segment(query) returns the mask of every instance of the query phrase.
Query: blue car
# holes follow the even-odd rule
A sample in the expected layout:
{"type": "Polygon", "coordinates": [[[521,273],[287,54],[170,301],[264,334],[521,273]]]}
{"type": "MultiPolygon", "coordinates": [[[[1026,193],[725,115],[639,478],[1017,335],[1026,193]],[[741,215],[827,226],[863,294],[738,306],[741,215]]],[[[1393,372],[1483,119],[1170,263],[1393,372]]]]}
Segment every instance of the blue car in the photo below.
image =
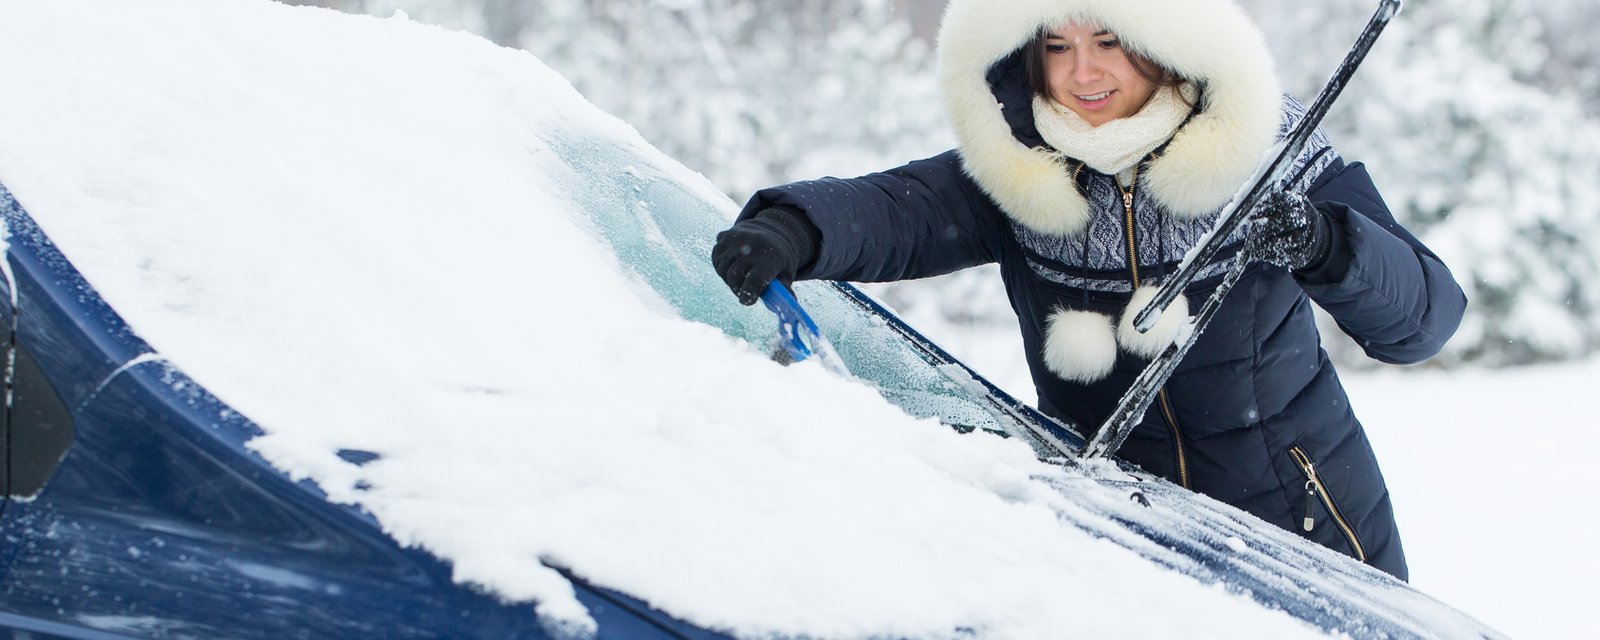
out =
{"type": "MultiPolygon", "coordinates": [[[[6,503],[0,519],[0,625],[20,636],[76,638],[145,637],[433,637],[488,638],[543,637],[547,631],[527,606],[510,605],[452,581],[448,563],[394,541],[363,510],[331,502],[312,482],[292,480],[245,445],[262,430],[156,355],[94,291],[7,190],[0,186],[0,210],[11,236],[3,311],[11,392],[4,422],[6,503]]],[[[1081,466],[1070,457],[1056,459],[1098,487],[1060,486],[1061,493],[1111,517],[1078,523],[1096,536],[1131,547],[1157,565],[1219,585],[1332,632],[1359,637],[1498,637],[1494,631],[1378,572],[1126,465],[1114,472],[1081,466]]],[[[1082,447],[1082,438],[992,387],[851,286],[834,283],[801,283],[799,295],[831,337],[849,369],[908,411],[962,430],[981,429],[1023,438],[1045,456],[1082,447]]],[[[734,309],[730,298],[710,270],[689,278],[681,270],[644,268],[666,260],[700,261],[722,218],[679,184],[629,170],[628,150],[598,139],[569,145],[593,177],[593,221],[622,258],[689,319],[707,322],[763,346],[777,321],[734,309]],[[653,204],[651,220],[605,205],[614,199],[640,197],[653,204]],[[663,255],[658,228],[678,230],[672,254],[663,255]]],[[[590,586],[568,572],[604,638],[712,638],[722,634],[686,624],[627,595],[590,586]]],[[[347,449],[340,457],[360,465],[373,454],[347,449]]]]}
{"type": "MultiPolygon", "coordinates": [[[[0,426],[0,632],[15,638],[717,638],[759,635],[681,608],[660,593],[701,576],[655,574],[654,590],[602,578],[583,559],[535,558],[566,581],[592,625],[580,629],[529,600],[462,577],[461,563],[395,531],[360,503],[363,485],[344,490],[274,464],[259,446],[277,424],[227,386],[162,354],[175,347],[141,331],[134,311],[66,233],[103,222],[92,215],[72,219],[40,184],[73,184],[73,192],[140,200],[148,181],[183,185],[194,176],[161,174],[126,158],[108,157],[85,176],[49,163],[19,164],[13,115],[28,91],[61,90],[71,108],[34,110],[36,119],[61,115],[67,135],[133,126],[132,146],[155,157],[190,157],[179,146],[251,130],[261,121],[229,122],[230,109],[280,102],[282,86],[345,58],[373,54],[288,100],[291,108],[324,94],[346,97],[389,91],[424,104],[428,87],[402,72],[350,88],[378,71],[426,72],[439,61],[441,83],[485,78],[491,81],[445,85],[464,93],[488,87],[484,121],[535,119],[566,90],[553,81],[530,90],[504,77],[543,76],[525,55],[399,20],[387,22],[265,3],[109,3],[77,12],[63,3],[0,3],[0,211],[6,242],[0,290],[6,391],[0,426]],[[101,40],[149,38],[115,50],[139,71],[192,63],[201,71],[153,81],[89,73],[120,60],[89,45],[28,52],[62,77],[36,78],[5,46],[36,31],[40,49],[79,35],[101,40]],[[138,108],[153,115],[130,124],[116,118],[138,108]],[[398,60],[421,49],[414,69],[398,60]],[[3,29],[24,20],[33,26],[18,33],[3,29]]],[[[1057,423],[1007,395],[849,284],[802,282],[794,293],[861,386],[838,385],[888,412],[923,418],[914,434],[965,432],[961,445],[1006,447],[1039,473],[1024,473],[1043,521],[1097,546],[1064,552],[1113,556],[1151,574],[1302,629],[1366,638],[1499,638],[1498,632],[1393,578],[1227,506],[1115,461],[1083,463],[1075,455],[1085,444],[1076,426],[1057,423]]],[[[728,224],[731,203],[653,156],[592,114],[561,113],[532,133],[507,125],[485,137],[564,172],[560,177],[513,175],[516,186],[562,184],[584,231],[670,321],[724,341],[741,357],[770,350],[779,321],[765,310],[741,307],[708,265],[712,238],[728,224]]],[[[1121,575],[1072,575],[1079,593],[1110,585],[1149,596],[1112,611],[1088,611],[1101,626],[1149,615],[1170,595],[1121,575]]],[[[286,130],[315,153],[333,153],[332,125],[314,123],[350,113],[287,109],[246,115],[275,121],[304,117],[286,130]]],[[[240,190],[298,193],[311,172],[275,164],[242,180],[240,190]]],[[[500,273],[484,278],[536,297],[562,276],[500,273]]],[[[239,162],[262,150],[224,143],[206,147],[195,167],[239,162]]],[[[335,453],[349,469],[378,469],[387,461],[382,451],[351,444],[335,453]]],[[[379,127],[380,140],[404,156],[420,133],[379,127]]],[[[804,576],[823,590],[858,579],[834,569],[804,576]]],[[[418,153],[395,161],[395,167],[473,162],[418,153]]],[[[802,378],[818,371],[779,368],[755,357],[762,370],[802,378]]],[[[983,628],[954,628],[936,637],[990,637],[983,628]]],[[[528,384],[563,392],[561,375],[547,374],[528,384]]],[[[1037,549],[1001,549],[995,554],[1028,559],[1037,549]]],[[[391,196],[393,186],[378,180],[366,193],[391,196]]],[[[1083,629],[1061,628],[1050,637],[1089,636],[1083,629]]],[[[195,216],[244,214],[212,208],[195,216]]],[[[356,109],[346,127],[368,123],[356,109]]],[[[447,211],[427,223],[452,224],[447,211]]],[[[596,475],[632,471],[602,466],[596,475]]],[[[976,553],[965,562],[994,562],[976,553]]]]}

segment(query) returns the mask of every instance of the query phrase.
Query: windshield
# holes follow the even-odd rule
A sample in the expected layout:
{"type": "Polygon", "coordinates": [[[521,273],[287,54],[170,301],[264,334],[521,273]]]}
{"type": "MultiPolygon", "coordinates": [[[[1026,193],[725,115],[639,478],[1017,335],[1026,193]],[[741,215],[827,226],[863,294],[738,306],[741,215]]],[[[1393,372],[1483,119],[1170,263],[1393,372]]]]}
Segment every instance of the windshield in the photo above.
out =
{"type": "MultiPolygon", "coordinates": [[[[711,268],[709,257],[714,236],[731,222],[729,212],[714,204],[720,196],[709,198],[693,192],[675,178],[639,164],[639,153],[614,140],[581,136],[582,132],[562,131],[558,139],[549,141],[573,171],[560,183],[571,192],[566,194],[590,213],[594,231],[610,245],[621,261],[687,319],[712,325],[759,348],[771,350],[776,318],[761,306],[740,306],[711,268]]],[[[835,347],[850,372],[879,391],[887,399],[915,417],[932,418],[963,431],[979,429],[1010,435],[1028,436],[1050,420],[1010,399],[989,398],[998,392],[902,324],[874,310],[878,303],[859,290],[839,283],[804,281],[795,284],[796,296],[835,347]]],[[[1081,446],[1081,437],[1052,423],[1056,439],[1072,445],[1031,442],[1043,455],[1053,455],[1066,446],[1081,446]]]]}

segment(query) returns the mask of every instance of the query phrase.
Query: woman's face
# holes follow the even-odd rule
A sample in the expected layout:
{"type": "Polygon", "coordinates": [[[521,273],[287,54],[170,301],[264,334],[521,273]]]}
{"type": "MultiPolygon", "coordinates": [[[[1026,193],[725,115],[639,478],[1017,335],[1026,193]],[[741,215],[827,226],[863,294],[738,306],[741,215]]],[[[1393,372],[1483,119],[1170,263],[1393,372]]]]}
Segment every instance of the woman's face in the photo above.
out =
{"type": "Polygon", "coordinates": [[[1070,23],[1047,32],[1044,58],[1045,74],[1052,97],[1093,126],[1137,113],[1154,93],[1157,84],[1147,79],[1136,70],[1114,34],[1102,29],[1070,23]]]}

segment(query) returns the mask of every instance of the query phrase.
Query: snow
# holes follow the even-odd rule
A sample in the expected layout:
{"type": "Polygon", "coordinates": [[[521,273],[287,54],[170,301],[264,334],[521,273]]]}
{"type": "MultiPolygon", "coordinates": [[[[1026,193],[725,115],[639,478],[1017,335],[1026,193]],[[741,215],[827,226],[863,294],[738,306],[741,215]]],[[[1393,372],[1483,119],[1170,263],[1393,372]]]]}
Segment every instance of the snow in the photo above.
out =
{"type": "Polygon", "coordinates": [[[1593,551],[1594,532],[1600,523],[1595,511],[1588,452],[1600,450],[1600,435],[1587,402],[1600,375],[1600,359],[1584,362],[1499,371],[1456,372],[1389,370],[1345,376],[1352,400],[1385,469],[1406,546],[1415,585],[1515,638],[1593,638],[1592,586],[1600,571],[1600,556],[1593,551]]]}
{"type": "Polygon", "coordinates": [[[620,262],[579,205],[586,176],[555,148],[575,132],[635,150],[638,175],[668,175],[729,216],[735,207],[699,177],[646,146],[628,126],[598,112],[531,55],[400,18],[374,19],[254,1],[0,0],[0,178],[93,285],[161,355],[263,427],[252,447],[281,469],[373,514],[390,536],[451,561],[458,578],[509,600],[534,602],[550,626],[581,633],[594,625],[555,566],[640,598],[688,621],[750,637],[952,637],[967,629],[984,638],[1048,638],[1068,629],[1086,637],[1311,637],[1318,631],[1240,596],[1166,570],[1062,520],[1059,469],[1038,463],[1025,445],[984,434],[961,435],[888,405],[874,390],[806,364],[785,368],[713,327],[684,319],[620,262]],[[339,456],[350,449],[378,456],[359,465],[339,456]],[[1165,615],[1140,615],[1155,602],[1165,615]]]}

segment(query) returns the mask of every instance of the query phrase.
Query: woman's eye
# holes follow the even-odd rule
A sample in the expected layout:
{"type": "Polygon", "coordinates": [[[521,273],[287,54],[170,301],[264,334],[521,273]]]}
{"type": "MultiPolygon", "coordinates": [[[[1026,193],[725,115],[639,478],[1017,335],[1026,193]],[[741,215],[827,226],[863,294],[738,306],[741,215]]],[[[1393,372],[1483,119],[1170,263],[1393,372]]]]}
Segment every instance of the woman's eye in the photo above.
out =
{"type": "Polygon", "coordinates": [[[1116,39],[1109,39],[1111,40],[1100,41],[1099,46],[1104,49],[1114,49],[1120,46],[1120,41],[1116,39]]]}
{"type": "Polygon", "coordinates": [[[1066,45],[1058,44],[1047,44],[1046,47],[1047,52],[1052,53],[1061,53],[1066,51],[1067,49],[1066,45]]]}

